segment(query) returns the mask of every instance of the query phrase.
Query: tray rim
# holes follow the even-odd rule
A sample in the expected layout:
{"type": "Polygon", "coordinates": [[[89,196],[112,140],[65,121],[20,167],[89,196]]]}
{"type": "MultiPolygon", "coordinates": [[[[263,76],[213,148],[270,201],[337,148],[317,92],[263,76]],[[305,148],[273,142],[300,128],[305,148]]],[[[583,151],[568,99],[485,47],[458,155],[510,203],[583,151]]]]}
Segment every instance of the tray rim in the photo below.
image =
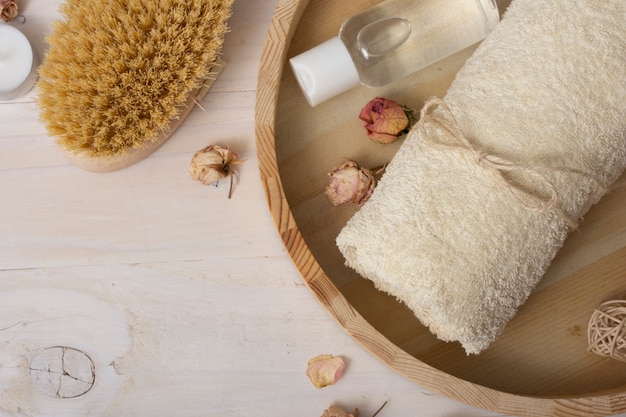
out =
{"type": "Polygon", "coordinates": [[[276,156],[275,125],[277,118],[277,103],[281,80],[287,59],[287,53],[296,28],[310,0],[279,0],[272,18],[261,56],[258,77],[255,110],[255,133],[260,176],[271,216],[283,244],[306,285],[329,315],[358,343],[375,357],[396,372],[421,386],[470,405],[496,412],[522,416],[544,416],[599,417],[626,412],[626,392],[605,392],[557,397],[548,397],[512,394],[476,384],[443,372],[410,355],[383,336],[356,311],[324,272],[306,244],[293,216],[282,185],[276,156]]]}

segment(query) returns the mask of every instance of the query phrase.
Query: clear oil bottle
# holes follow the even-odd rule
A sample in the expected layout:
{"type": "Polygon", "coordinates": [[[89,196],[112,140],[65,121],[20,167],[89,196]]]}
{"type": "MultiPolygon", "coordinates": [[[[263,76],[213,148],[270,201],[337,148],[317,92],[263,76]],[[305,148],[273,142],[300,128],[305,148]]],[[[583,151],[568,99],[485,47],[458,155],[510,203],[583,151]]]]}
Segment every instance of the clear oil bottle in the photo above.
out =
{"type": "Polygon", "coordinates": [[[370,87],[379,87],[424,68],[461,50],[480,42],[491,32],[499,20],[499,13],[495,0],[386,0],[363,12],[347,19],[341,26],[338,36],[291,59],[290,63],[296,77],[310,105],[314,106],[360,84],[370,87]]]}

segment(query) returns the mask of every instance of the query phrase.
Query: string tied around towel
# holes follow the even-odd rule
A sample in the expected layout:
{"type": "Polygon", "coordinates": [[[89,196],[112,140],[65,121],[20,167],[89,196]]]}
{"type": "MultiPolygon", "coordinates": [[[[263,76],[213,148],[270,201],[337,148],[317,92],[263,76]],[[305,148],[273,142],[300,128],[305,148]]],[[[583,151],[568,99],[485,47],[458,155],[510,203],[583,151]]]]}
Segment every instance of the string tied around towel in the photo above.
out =
{"type": "Polygon", "coordinates": [[[421,132],[424,143],[434,148],[443,149],[459,149],[471,156],[474,162],[491,170],[496,173],[495,177],[502,185],[508,189],[522,207],[528,211],[543,213],[551,210],[564,220],[570,230],[577,229],[578,221],[563,211],[559,204],[559,198],[557,188],[544,172],[549,171],[556,171],[581,175],[592,180],[604,193],[607,187],[599,180],[590,174],[576,169],[557,167],[548,167],[541,165],[522,165],[510,160],[484,151],[475,146],[464,134],[458,124],[452,112],[442,99],[435,97],[431,97],[426,101],[420,113],[420,118],[416,126],[421,132]],[[508,174],[519,174],[531,177],[545,190],[545,194],[541,195],[528,189],[509,178],[508,174]],[[428,134],[427,129],[428,125],[438,128],[438,132],[445,134],[445,142],[439,140],[428,134]],[[522,195],[528,197],[522,199],[522,195]],[[439,112],[434,111],[439,108],[439,112]]]}

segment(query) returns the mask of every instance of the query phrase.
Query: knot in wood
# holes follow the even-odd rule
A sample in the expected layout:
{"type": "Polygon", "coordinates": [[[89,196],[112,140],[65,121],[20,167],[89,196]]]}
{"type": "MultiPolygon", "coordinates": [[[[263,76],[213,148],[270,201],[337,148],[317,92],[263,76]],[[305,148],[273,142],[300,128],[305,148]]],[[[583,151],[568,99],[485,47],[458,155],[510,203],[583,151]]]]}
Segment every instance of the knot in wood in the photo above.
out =
{"type": "Polygon", "coordinates": [[[57,346],[43,349],[32,360],[30,366],[31,381],[37,390],[44,394],[54,398],[75,398],[83,395],[90,391],[95,382],[95,367],[91,358],[84,352],[73,348],[62,346],[57,346]]]}

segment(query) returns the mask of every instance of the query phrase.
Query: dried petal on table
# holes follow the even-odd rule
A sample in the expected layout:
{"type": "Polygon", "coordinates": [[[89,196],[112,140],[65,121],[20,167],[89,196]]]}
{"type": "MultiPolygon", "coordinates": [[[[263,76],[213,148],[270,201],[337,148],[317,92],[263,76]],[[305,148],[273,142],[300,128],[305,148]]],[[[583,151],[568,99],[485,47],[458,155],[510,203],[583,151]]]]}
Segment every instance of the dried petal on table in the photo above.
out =
{"type": "Polygon", "coordinates": [[[306,373],[313,385],[319,388],[334,384],[343,375],[345,368],[345,363],[342,358],[330,355],[320,355],[310,360],[309,359],[306,373]]]}
{"type": "Polygon", "coordinates": [[[340,407],[333,405],[332,405],[326,410],[325,410],[321,417],[358,417],[358,409],[355,409],[354,414],[351,414],[347,412],[340,407]]]}

